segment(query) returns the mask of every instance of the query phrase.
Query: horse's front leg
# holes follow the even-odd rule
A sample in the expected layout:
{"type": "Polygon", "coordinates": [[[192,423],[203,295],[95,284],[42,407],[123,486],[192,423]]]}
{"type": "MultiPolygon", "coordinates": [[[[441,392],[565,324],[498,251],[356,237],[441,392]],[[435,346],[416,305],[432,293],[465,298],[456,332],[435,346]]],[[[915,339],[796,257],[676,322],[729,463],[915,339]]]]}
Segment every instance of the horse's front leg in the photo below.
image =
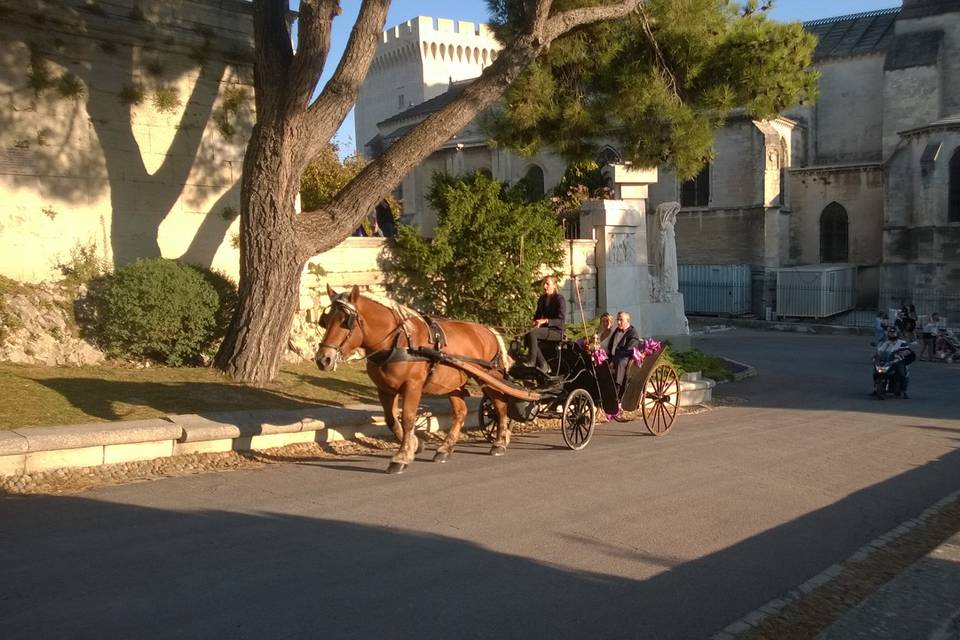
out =
{"type": "Polygon", "coordinates": [[[378,396],[384,411],[386,425],[394,435],[398,443],[402,443],[404,434],[397,413],[397,400],[398,394],[392,391],[382,389],[378,387],[378,396]]]}
{"type": "Polygon", "coordinates": [[[511,432],[509,426],[509,419],[507,411],[507,401],[501,396],[497,396],[492,398],[498,422],[497,439],[490,449],[490,455],[495,456],[501,456],[505,454],[511,438],[511,432]]]}
{"type": "Polygon", "coordinates": [[[408,465],[414,460],[418,447],[419,440],[416,435],[415,431],[417,412],[422,394],[423,382],[406,382],[401,391],[401,403],[402,409],[401,422],[403,430],[403,438],[398,452],[394,455],[386,473],[395,474],[403,473],[408,465]]]}
{"type": "Polygon", "coordinates": [[[467,415],[467,406],[465,400],[468,394],[465,389],[460,388],[448,396],[452,410],[452,423],[446,437],[434,456],[433,461],[441,463],[446,462],[453,453],[455,446],[459,439],[459,435],[467,415]]]}

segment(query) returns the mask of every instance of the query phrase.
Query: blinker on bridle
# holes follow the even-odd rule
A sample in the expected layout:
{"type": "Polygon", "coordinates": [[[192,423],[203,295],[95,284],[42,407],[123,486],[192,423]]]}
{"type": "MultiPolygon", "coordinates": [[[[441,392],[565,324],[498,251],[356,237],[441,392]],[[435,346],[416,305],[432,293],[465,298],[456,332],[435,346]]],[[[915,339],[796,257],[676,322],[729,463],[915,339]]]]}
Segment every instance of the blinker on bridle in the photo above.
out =
{"type": "Polygon", "coordinates": [[[363,332],[359,318],[359,312],[356,306],[348,301],[338,297],[332,301],[331,306],[321,315],[320,322],[325,330],[333,312],[338,308],[344,311],[346,315],[343,321],[343,326],[349,330],[337,346],[326,342],[320,342],[318,349],[328,348],[335,351],[335,356],[333,364],[334,371],[337,365],[343,358],[342,346],[349,340],[353,333],[358,327],[363,332]]]}

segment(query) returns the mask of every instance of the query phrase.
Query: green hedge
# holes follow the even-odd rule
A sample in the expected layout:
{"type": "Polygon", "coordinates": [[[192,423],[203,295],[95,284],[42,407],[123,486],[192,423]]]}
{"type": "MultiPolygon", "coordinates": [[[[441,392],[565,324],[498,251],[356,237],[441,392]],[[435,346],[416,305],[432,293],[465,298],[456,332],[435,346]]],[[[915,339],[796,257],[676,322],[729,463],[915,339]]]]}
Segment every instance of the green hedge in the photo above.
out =
{"type": "Polygon", "coordinates": [[[236,301],[236,286],[222,274],[164,259],[141,259],[118,270],[91,294],[97,313],[97,336],[109,355],[139,360],[151,360],[171,366],[202,363],[204,355],[212,354],[216,341],[224,334],[236,301]]]}

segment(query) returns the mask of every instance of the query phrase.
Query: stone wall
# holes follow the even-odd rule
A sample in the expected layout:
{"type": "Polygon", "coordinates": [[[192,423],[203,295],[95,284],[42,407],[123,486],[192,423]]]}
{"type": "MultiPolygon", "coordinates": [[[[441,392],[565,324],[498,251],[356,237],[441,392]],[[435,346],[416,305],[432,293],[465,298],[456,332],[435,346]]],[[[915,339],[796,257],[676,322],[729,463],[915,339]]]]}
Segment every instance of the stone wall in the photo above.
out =
{"type": "MultiPolygon", "coordinates": [[[[382,295],[389,295],[387,284],[389,278],[390,250],[388,240],[380,238],[348,238],[337,247],[312,259],[308,264],[301,283],[300,315],[307,320],[317,320],[321,308],[329,303],[326,293],[327,283],[339,292],[356,284],[364,291],[382,295]],[[320,266],[326,273],[320,277],[312,275],[310,265],[320,266]]],[[[565,242],[563,273],[559,282],[561,290],[568,302],[568,322],[577,322],[581,320],[576,295],[572,287],[574,275],[580,286],[580,294],[586,320],[593,319],[597,314],[597,268],[595,254],[596,243],[592,240],[571,240],[565,242]]]]}
{"type": "Polygon", "coordinates": [[[884,57],[882,52],[870,55],[828,60],[816,65],[821,77],[818,85],[819,95],[814,104],[792,110],[791,115],[808,122],[814,133],[810,141],[812,163],[821,164],[879,161],[881,157],[881,141],[877,134],[883,126],[883,109],[884,57]]]}
{"type": "Polygon", "coordinates": [[[820,214],[832,201],[844,206],[848,216],[848,230],[849,263],[858,266],[875,266],[881,262],[883,215],[884,172],[882,165],[854,165],[846,167],[828,167],[793,169],[789,174],[792,210],[804,214],[792,216],[790,227],[790,263],[799,265],[820,264],[820,214]]]}
{"type": "Polygon", "coordinates": [[[29,0],[12,4],[0,23],[0,205],[0,274],[22,281],[36,282],[58,275],[55,266],[79,245],[94,245],[102,257],[120,265],[140,257],[165,256],[236,272],[238,257],[228,239],[236,231],[242,158],[254,113],[251,58],[252,15],[250,3],[230,0],[172,0],[148,3],[120,0],[86,3],[79,0],[48,2],[29,0]],[[232,107],[224,108],[226,96],[232,97],[232,107]]]}
{"type": "Polygon", "coordinates": [[[675,228],[677,242],[678,262],[682,264],[735,264],[746,263],[758,265],[764,264],[765,229],[765,207],[745,207],[741,208],[711,208],[682,210],[678,216],[675,228]]]}

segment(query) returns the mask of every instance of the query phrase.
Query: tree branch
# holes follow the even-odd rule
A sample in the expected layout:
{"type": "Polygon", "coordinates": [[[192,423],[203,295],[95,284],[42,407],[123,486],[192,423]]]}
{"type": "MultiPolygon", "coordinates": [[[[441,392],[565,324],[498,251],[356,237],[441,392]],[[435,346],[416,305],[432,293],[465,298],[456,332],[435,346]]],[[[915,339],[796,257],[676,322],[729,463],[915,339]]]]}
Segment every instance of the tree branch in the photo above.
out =
{"type": "MultiPolygon", "coordinates": [[[[317,155],[322,147],[330,141],[355,103],[358,93],[381,40],[390,0],[363,0],[357,20],[353,28],[344,53],[337,68],[314,103],[308,108],[305,123],[312,133],[305,154],[307,163],[317,155]]],[[[358,147],[365,141],[357,141],[358,147]]]]}
{"type": "Polygon", "coordinates": [[[298,248],[304,259],[329,249],[351,233],[383,196],[396,186],[411,170],[493,104],[536,57],[545,51],[555,39],[580,26],[603,20],[620,18],[637,9],[645,0],[627,0],[614,4],[567,11],[548,18],[541,33],[532,32],[533,21],[549,6],[550,0],[540,0],[531,19],[530,29],[518,36],[481,75],[464,90],[462,95],[426,118],[367,166],[335,195],[327,205],[320,210],[299,215],[296,220],[298,248]]]}
{"type": "Polygon", "coordinates": [[[342,13],[339,0],[302,0],[300,4],[298,26],[298,45],[287,83],[289,98],[287,105],[288,113],[301,112],[305,109],[325,65],[331,44],[331,31],[334,18],[342,13]]]}
{"type": "Polygon", "coordinates": [[[257,110],[258,114],[265,113],[269,104],[277,104],[272,100],[266,100],[267,95],[275,96],[279,92],[285,91],[283,84],[293,56],[292,46],[286,20],[288,5],[287,0],[254,0],[254,35],[256,59],[254,64],[257,110]]]}
{"type": "Polygon", "coordinates": [[[576,9],[565,11],[550,17],[545,26],[544,36],[551,41],[577,27],[601,21],[624,17],[644,4],[644,0],[623,0],[622,2],[576,9]]]}

